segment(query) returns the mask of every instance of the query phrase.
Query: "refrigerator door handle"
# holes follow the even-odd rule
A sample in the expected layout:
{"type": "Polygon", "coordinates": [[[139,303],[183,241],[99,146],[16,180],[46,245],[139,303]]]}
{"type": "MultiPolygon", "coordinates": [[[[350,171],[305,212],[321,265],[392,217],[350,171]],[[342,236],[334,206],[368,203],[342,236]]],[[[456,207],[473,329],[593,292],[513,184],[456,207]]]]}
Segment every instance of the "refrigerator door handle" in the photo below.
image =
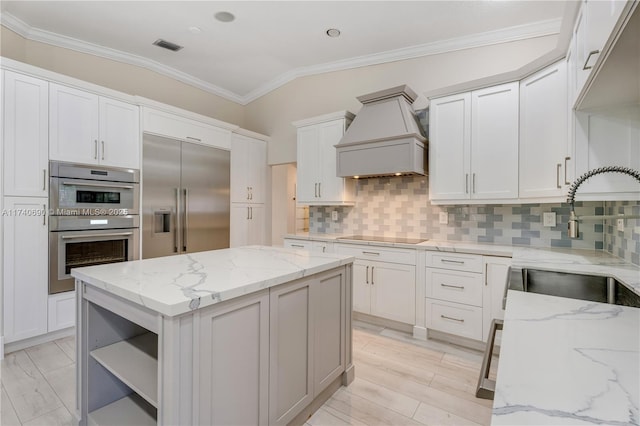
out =
{"type": "Polygon", "coordinates": [[[174,253],[179,253],[179,248],[178,237],[179,231],[180,209],[180,193],[179,188],[175,188],[175,217],[173,218],[174,236],[174,253]]]}
{"type": "Polygon", "coordinates": [[[188,189],[184,187],[183,213],[183,225],[182,233],[183,247],[183,251],[186,252],[187,250],[187,242],[188,220],[188,189]]]}

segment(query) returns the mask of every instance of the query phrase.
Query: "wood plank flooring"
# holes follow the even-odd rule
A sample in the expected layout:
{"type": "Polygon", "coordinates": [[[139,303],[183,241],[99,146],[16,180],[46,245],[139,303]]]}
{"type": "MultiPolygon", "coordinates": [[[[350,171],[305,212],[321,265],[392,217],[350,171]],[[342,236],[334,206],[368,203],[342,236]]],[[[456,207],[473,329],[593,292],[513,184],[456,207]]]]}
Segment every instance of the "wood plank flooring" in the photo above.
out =
{"type": "MultiPolygon", "coordinates": [[[[474,393],[482,358],[480,352],[436,341],[418,341],[407,334],[356,321],[353,334],[354,362],[356,369],[356,378],[350,386],[341,388],[307,421],[306,426],[363,425],[489,425],[491,416],[491,401],[474,398],[474,393]]],[[[0,364],[1,401],[0,406],[0,426],[24,425],[41,426],[74,425],[75,421],[73,414],[75,403],[75,346],[73,336],[9,354],[0,364]]]]}

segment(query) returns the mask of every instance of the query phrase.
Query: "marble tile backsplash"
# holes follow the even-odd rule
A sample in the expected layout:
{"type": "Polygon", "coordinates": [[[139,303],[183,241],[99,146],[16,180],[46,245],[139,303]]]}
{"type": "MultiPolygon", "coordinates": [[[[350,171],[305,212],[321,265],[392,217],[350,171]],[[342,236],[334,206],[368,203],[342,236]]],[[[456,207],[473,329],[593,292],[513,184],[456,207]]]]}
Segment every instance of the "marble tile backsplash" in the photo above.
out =
{"type": "MultiPolygon", "coordinates": [[[[615,221],[592,221],[581,223],[581,238],[576,240],[569,239],[566,232],[570,208],[567,203],[505,205],[473,205],[439,206],[431,205],[428,200],[428,177],[420,176],[360,179],[356,186],[356,205],[352,207],[309,207],[309,227],[311,233],[380,234],[387,236],[412,237],[439,240],[474,242],[542,247],[559,247],[593,249],[604,249],[637,265],[640,241],[640,220],[627,220],[625,232],[615,231],[615,221]],[[542,227],[542,212],[555,212],[557,220],[556,227],[542,227]],[[446,212],[449,224],[444,225],[439,223],[440,212],[446,212]],[[331,221],[332,210],[338,210],[338,221],[331,221]]],[[[637,202],[604,203],[600,202],[576,202],[576,214],[581,215],[604,215],[606,210],[637,212],[640,207],[637,202]]]]}

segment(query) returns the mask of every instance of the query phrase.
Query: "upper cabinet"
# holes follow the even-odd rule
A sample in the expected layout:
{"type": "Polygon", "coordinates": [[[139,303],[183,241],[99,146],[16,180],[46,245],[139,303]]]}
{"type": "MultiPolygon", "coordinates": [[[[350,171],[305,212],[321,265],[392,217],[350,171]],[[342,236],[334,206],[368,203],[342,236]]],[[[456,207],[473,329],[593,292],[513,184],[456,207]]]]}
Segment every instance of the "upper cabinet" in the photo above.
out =
{"type": "Polygon", "coordinates": [[[140,139],[138,106],[64,86],[51,83],[49,99],[50,103],[49,125],[50,135],[49,153],[52,160],[140,169],[140,139]]]}
{"type": "Polygon", "coordinates": [[[267,177],[267,142],[262,140],[234,133],[232,136],[231,147],[231,202],[244,203],[255,203],[260,204],[265,202],[265,184],[267,177]]]}
{"type": "Polygon", "coordinates": [[[430,141],[429,145],[430,199],[436,201],[459,202],[459,200],[491,200],[514,199],[518,197],[517,177],[518,171],[518,83],[514,82],[432,100],[430,104],[430,141]]]}
{"type": "Polygon", "coordinates": [[[231,130],[215,126],[204,122],[148,107],[144,107],[142,112],[143,116],[143,130],[144,132],[200,144],[207,145],[227,150],[231,150],[231,130]]]}
{"type": "Polygon", "coordinates": [[[336,177],[336,147],[354,116],[346,111],[336,113],[300,121],[293,123],[297,128],[297,203],[313,205],[349,205],[354,203],[355,180],[336,177]]]}
{"type": "Polygon", "coordinates": [[[565,198],[570,178],[569,170],[572,153],[568,152],[567,135],[567,91],[566,62],[563,60],[532,75],[520,82],[520,138],[519,161],[519,195],[521,199],[554,197],[565,198]]]}
{"type": "Polygon", "coordinates": [[[48,126],[48,82],[43,80],[8,71],[4,72],[3,88],[3,130],[4,152],[4,196],[21,196],[48,197],[48,143],[49,139],[48,126]]]}

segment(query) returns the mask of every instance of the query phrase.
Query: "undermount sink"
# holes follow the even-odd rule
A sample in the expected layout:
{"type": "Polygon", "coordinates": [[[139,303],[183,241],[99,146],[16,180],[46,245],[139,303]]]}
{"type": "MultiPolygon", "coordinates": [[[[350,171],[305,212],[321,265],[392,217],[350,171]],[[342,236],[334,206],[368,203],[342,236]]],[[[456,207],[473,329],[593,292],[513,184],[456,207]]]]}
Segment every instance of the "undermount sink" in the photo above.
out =
{"type": "Polygon", "coordinates": [[[588,275],[574,273],[558,272],[527,268],[523,269],[512,269],[508,289],[576,299],[636,307],[640,307],[640,296],[622,284],[611,277],[588,275]]]}

